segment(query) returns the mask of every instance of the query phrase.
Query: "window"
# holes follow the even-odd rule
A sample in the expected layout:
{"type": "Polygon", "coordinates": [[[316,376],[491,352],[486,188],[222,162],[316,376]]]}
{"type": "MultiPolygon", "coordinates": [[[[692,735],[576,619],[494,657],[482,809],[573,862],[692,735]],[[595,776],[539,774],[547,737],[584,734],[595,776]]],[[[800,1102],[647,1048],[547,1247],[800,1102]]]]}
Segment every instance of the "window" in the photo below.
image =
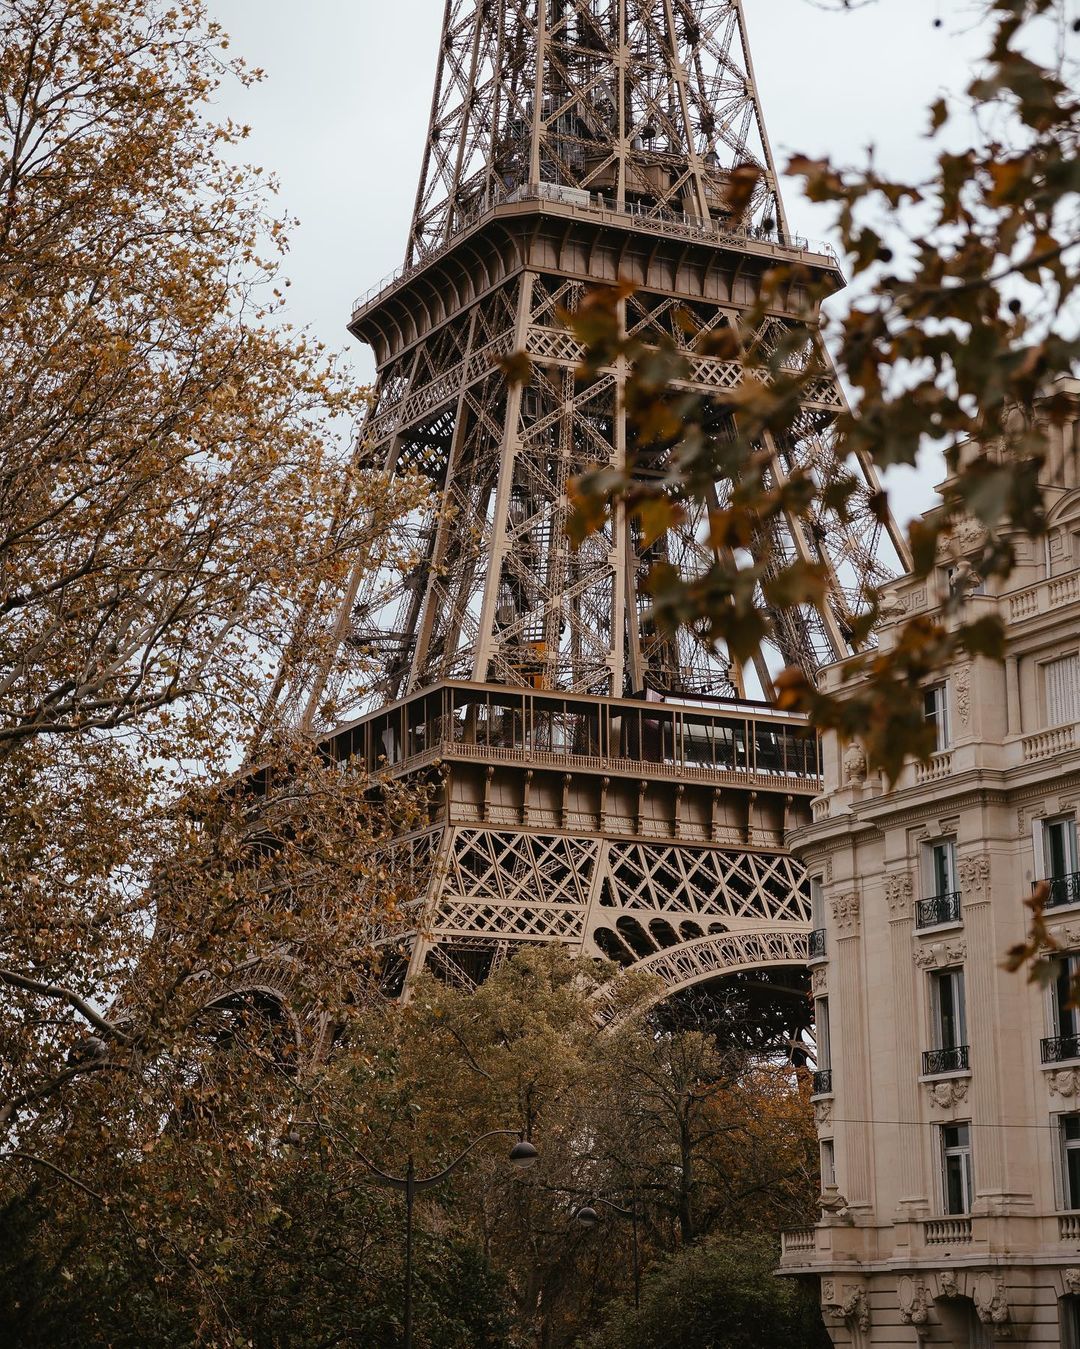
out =
{"type": "Polygon", "coordinates": [[[931,979],[933,1019],[937,1050],[954,1051],[967,1046],[963,970],[959,969],[936,972],[931,979]]]}
{"type": "Polygon", "coordinates": [[[935,728],[935,752],[941,752],[949,748],[950,738],[948,712],[947,683],[939,683],[924,690],[924,715],[926,722],[935,728]]]}
{"type": "Polygon", "coordinates": [[[815,1029],[817,1040],[817,1069],[814,1074],[813,1085],[814,1094],[827,1094],[832,1092],[831,1047],[828,998],[820,998],[815,1001],[815,1029]]]}
{"type": "Polygon", "coordinates": [[[1080,1210],[1080,1114],[1060,1115],[1058,1119],[1061,1154],[1062,1199],[1065,1210],[1080,1210]]]}
{"type": "Polygon", "coordinates": [[[1074,816],[1045,821],[1043,828],[1043,865],[1045,877],[1049,879],[1064,879],[1077,871],[1077,828],[1074,816]]]}
{"type": "Polygon", "coordinates": [[[1054,999],[1053,1006],[1054,1032],[1061,1037],[1075,1040],[1080,1031],[1080,1012],[1072,1004],[1072,988],[1074,980],[1080,975],[1080,955],[1073,953],[1062,957],[1059,962],[1058,973],[1053,986],[1054,999]]]}
{"type": "Polygon", "coordinates": [[[825,928],[825,910],[823,884],[821,878],[816,876],[810,878],[811,910],[811,919],[813,928],[820,929],[825,928]]]}
{"type": "Polygon", "coordinates": [[[955,839],[946,839],[928,846],[928,890],[931,897],[936,897],[952,894],[958,889],[957,872],[957,847],[955,839]]]}
{"type": "Polygon", "coordinates": [[[943,1179],[943,1201],[945,1214],[969,1214],[973,1193],[970,1135],[970,1124],[964,1123],[940,1126],[941,1132],[943,1179]]]}
{"type": "Polygon", "coordinates": [[[1048,662],[1043,667],[1047,726],[1056,726],[1077,721],[1080,717],[1080,654],[1074,653],[1068,656],[1048,662]]]}
{"type": "Polygon", "coordinates": [[[809,956],[810,960],[821,959],[826,956],[826,929],[823,885],[820,877],[811,877],[810,884],[812,929],[809,939],[809,956]]]}
{"type": "Polygon", "coordinates": [[[837,1188],[835,1165],[835,1147],[833,1139],[822,1139],[820,1145],[821,1179],[823,1191],[837,1188]]]}

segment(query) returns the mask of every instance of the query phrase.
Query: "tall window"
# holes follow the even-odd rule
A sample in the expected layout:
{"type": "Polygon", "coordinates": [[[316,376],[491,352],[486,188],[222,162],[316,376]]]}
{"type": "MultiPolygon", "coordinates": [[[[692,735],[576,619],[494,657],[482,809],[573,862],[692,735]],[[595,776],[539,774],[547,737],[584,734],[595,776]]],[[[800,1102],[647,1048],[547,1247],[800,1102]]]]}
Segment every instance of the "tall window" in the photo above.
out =
{"type": "Polygon", "coordinates": [[[821,929],[825,927],[825,911],[823,883],[820,877],[815,876],[810,878],[811,910],[811,921],[814,929],[821,929]]]}
{"type": "Polygon", "coordinates": [[[1045,875],[1049,879],[1065,878],[1078,870],[1077,851],[1077,825],[1074,817],[1066,817],[1044,822],[1043,827],[1043,846],[1045,875]]]}
{"type": "Polygon", "coordinates": [[[945,1213],[951,1215],[970,1214],[973,1189],[970,1130],[969,1123],[941,1125],[941,1138],[943,1178],[943,1201],[945,1213]]]}
{"type": "Polygon", "coordinates": [[[931,983],[934,1026],[937,1050],[954,1051],[967,1045],[963,970],[959,968],[934,972],[931,983]]]}
{"type": "Polygon", "coordinates": [[[1080,1046],[1080,1010],[1073,1005],[1073,986],[1080,974],[1080,954],[1073,953],[1061,957],[1058,966],[1058,973],[1053,986],[1053,1006],[1054,1034],[1067,1041],[1073,1041],[1073,1045],[1066,1044],[1061,1047],[1063,1057],[1077,1057],[1080,1046]]]}
{"type": "Polygon", "coordinates": [[[957,847],[955,839],[947,839],[929,845],[927,859],[929,875],[928,880],[929,898],[950,894],[958,890],[957,869],[957,847]]]}
{"type": "Polygon", "coordinates": [[[1074,653],[1068,656],[1046,663],[1043,667],[1045,686],[1047,721],[1048,726],[1062,725],[1080,720],[1080,654],[1074,653]]]}
{"type": "Polygon", "coordinates": [[[814,1075],[813,1085],[815,1094],[825,1094],[832,1091],[831,1047],[829,1017],[829,1006],[827,997],[815,1000],[815,1031],[817,1042],[817,1069],[814,1075]]]}
{"type": "Polygon", "coordinates": [[[948,712],[947,683],[939,683],[924,690],[924,714],[926,722],[934,727],[935,735],[935,752],[942,752],[950,747],[950,733],[948,712]]]}
{"type": "Polygon", "coordinates": [[[833,1189],[837,1186],[835,1164],[835,1147],[833,1139],[823,1139],[820,1144],[821,1180],[823,1190],[833,1189]]]}
{"type": "Polygon", "coordinates": [[[1061,1153],[1062,1195],[1064,1209],[1069,1210],[1080,1210],[1080,1114],[1061,1115],[1058,1119],[1061,1153]]]}

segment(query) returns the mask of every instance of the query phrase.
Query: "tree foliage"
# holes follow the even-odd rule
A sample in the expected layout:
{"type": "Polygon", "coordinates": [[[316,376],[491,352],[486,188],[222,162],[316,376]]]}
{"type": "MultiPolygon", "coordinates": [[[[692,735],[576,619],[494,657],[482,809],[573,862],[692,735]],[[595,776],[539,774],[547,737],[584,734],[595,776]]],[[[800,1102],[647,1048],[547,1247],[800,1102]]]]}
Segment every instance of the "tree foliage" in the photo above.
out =
{"type": "Polygon", "coordinates": [[[391,920],[408,878],[389,875],[385,846],[412,806],[323,760],[315,750],[263,741],[260,776],[243,789],[226,778],[256,734],[269,680],[299,609],[326,629],[316,598],[380,538],[385,521],[411,493],[350,471],[350,448],[334,430],[357,417],[363,397],[315,342],[282,326],[274,273],[287,236],[257,171],[229,162],[245,129],[212,121],[207,108],[220,79],[251,80],[197,0],[172,6],[153,0],[11,0],[0,17],[0,640],[0,1140],[4,1186],[64,1182],[85,1200],[97,1193],[127,1220],[140,1209],[130,1168],[168,1127],[193,1140],[225,1138],[240,1153],[288,1107],[304,1056],[360,1003],[375,922],[391,920]],[[300,1013],[290,1019],[278,996],[301,983],[300,1013]]]}

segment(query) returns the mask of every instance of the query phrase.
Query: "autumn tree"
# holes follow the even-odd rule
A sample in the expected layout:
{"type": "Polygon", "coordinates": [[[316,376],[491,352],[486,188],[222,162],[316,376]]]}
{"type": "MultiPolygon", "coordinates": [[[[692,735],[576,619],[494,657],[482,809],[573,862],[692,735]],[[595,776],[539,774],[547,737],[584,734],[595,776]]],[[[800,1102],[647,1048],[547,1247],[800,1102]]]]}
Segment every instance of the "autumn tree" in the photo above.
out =
{"type": "Polygon", "coordinates": [[[197,0],[171,5],[152,0],[11,0],[0,18],[0,1009],[0,1192],[14,1203],[30,1185],[68,1186],[70,1202],[108,1205],[127,1241],[166,1242],[197,1264],[204,1258],[181,1231],[152,1235],[132,1215],[157,1211],[138,1187],[154,1178],[138,1161],[162,1138],[264,1153],[289,1114],[313,1053],[363,1001],[375,929],[407,895],[408,878],[391,871],[386,848],[413,808],[404,797],[259,724],[267,687],[300,612],[315,634],[329,625],[318,605],[361,556],[378,557],[385,523],[410,494],[353,472],[348,434],[363,397],[320,346],[283,324],[276,270],[288,236],[257,171],[234,164],[244,128],[212,120],[207,105],[221,79],[253,80],[197,0]],[[228,780],[260,734],[254,772],[228,780]]]}

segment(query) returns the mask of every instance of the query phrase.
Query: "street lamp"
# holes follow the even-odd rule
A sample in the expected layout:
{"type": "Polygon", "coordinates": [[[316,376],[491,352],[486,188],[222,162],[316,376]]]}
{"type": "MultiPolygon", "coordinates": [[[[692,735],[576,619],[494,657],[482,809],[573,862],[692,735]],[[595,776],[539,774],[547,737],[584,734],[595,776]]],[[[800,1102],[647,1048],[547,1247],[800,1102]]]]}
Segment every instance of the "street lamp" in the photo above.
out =
{"type": "Polygon", "coordinates": [[[539,1153],[533,1144],[520,1136],[520,1130],[502,1129],[487,1132],[473,1140],[452,1163],[439,1172],[427,1177],[416,1176],[413,1155],[409,1155],[405,1175],[400,1177],[388,1174],[359,1152],[354,1153],[374,1176],[377,1183],[404,1192],[406,1201],[406,1226],[403,1349],[413,1349],[412,1327],[413,1273],[412,1249],[413,1243],[413,1212],[415,1195],[438,1185],[452,1174],[479,1143],[496,1136],[517,1136],[519,1140],[509,1151],[508,1160],[515,1169],[523,1171],[533,1166],[538,1159],[539,1153]]]}
{"type": "MultiPolygon", "coordinates": [[[[639,1214],[636,1199],[630,1208],[624,1208],[604,1198],[597,1198],[593,1203],[603,1205],[619,1216],[629,1218],[632,1224],[632,1267],[635,1310],[640,1308],[640,1269],[638,1231],[639,1214]]],[[[587,1229],[595,1228],[600,1223],[600,1215],[593,1205],[584,1205],[576,1210],[573,1215],[574,1222],[587,1229]]]]}

